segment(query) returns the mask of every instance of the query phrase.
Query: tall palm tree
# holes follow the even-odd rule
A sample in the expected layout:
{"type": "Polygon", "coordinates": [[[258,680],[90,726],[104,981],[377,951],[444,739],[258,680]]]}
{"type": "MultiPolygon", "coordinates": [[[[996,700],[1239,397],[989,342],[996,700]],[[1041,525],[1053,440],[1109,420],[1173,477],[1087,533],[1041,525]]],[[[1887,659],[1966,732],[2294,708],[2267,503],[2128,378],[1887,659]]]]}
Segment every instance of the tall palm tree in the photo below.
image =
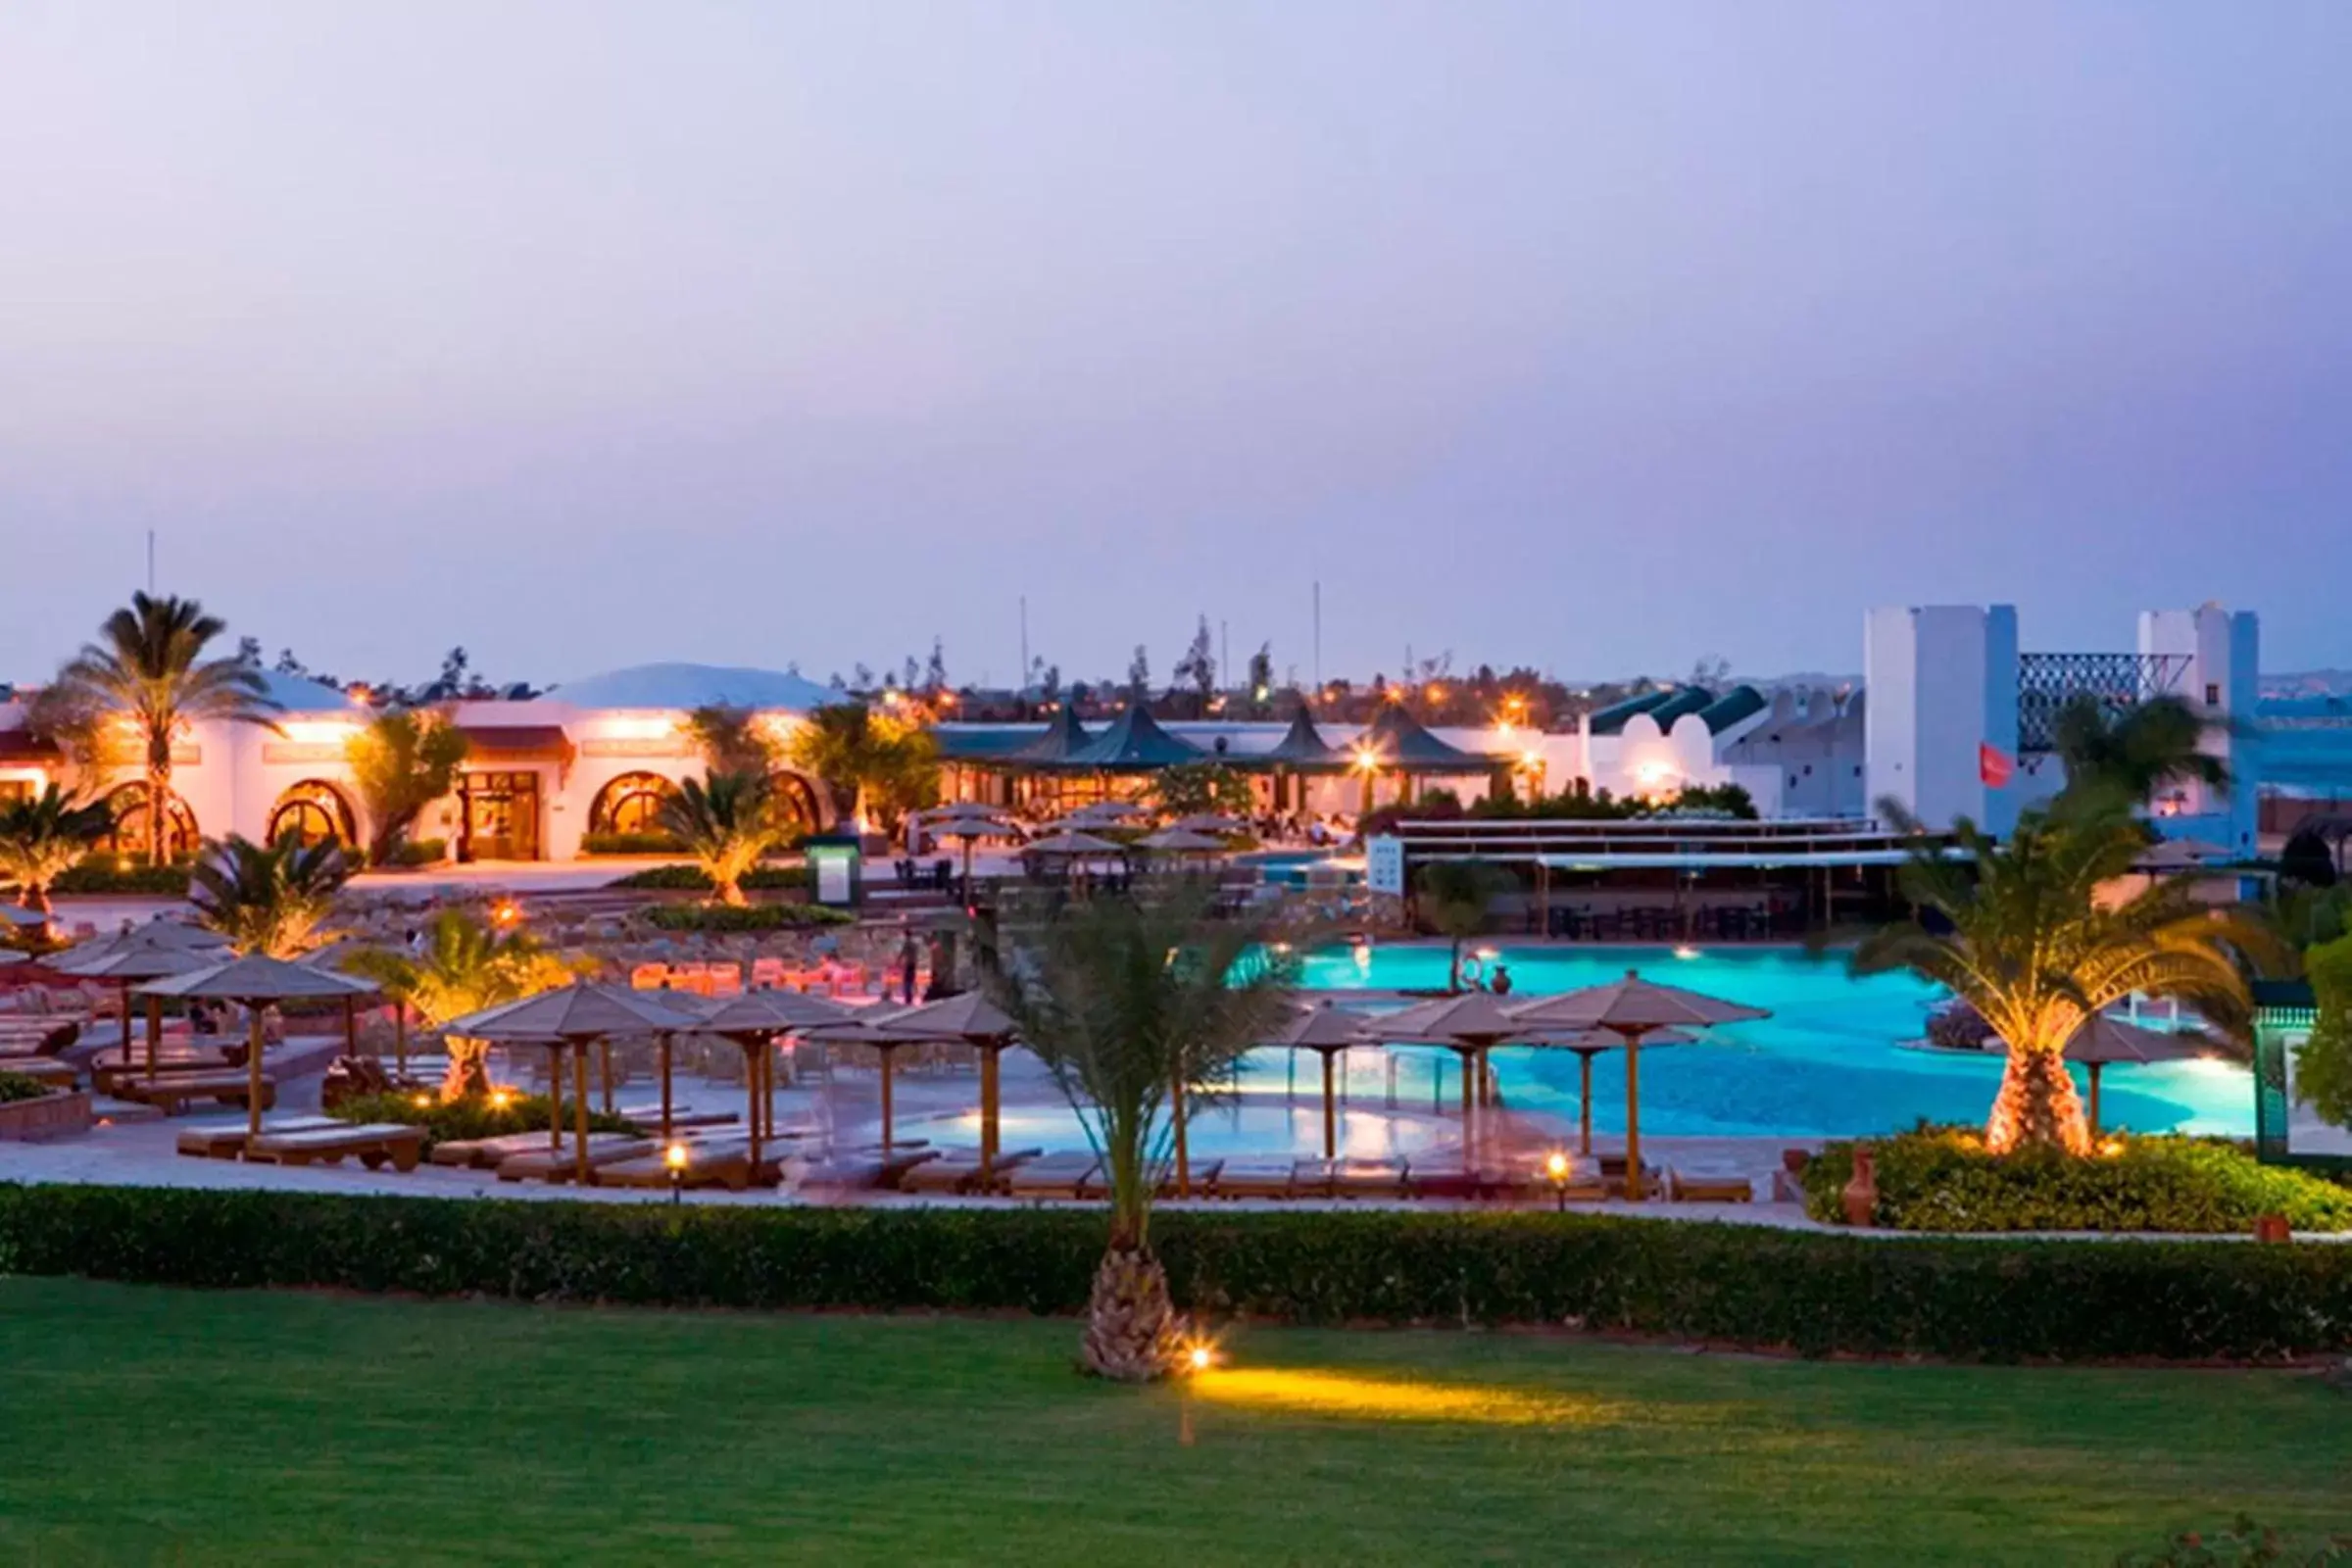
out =
{"type": "Polygon", "coordinates": [[[687,779],[662,805],[661,821],[697,858],[712,883],[717,904],[738,907],[748,903],[739,883],[768,851],[782,842],[788,830],[766,776],[756,772],[714,772],[706,780],[687,779]]]}
{"type": "Polygon", "coordinates": [[[1984,1133],[1995,1152],[2027,1146],[2057,1146],[2078,1153],[2089,1152],[2089,1128],[2061,1053],[2084,1020],[2135,992],[2188,1001],[2225,1034],[2242,1033],[2251,1005],[2240,957],[2271,958],[2277,944],[2256,922],[2193,904],[2187,878],[2158,879],[2134,896],[2102,905],[2099,888],[2126,875],[2146,847],[2143,832],[2119,800],[2097,796],[2025,813],[2004,844],[1962,817],[1951,832],[1965,858],[1953,858],[1893,802],[1882,802],[1881,811],[1912,835],[1912,852],[1900,874],[1900,890],[1918,909],[1940,917],[1934,928],[1915,917],[1875,931],[1855,950],[1851,968],[1862,975],[1906,968],[1945,987],[1976,1008],[2007,1045],[2006,1070],[1984,1133]]]}
{"type": "Polygon", "coordinates": [[[23,906],[45,914],[50,908],[49,884],[87,855],[113,827],[112,811],[103,802],[82,802],[51,783],[37,796],[22,798],[0,808],[0,876],[18,883],[23,906]]]}
{"type": "Polygon", "coordinates": [[[1243,1054],[1274,1033],[1288,1015],[1285,963],[1268,924],[1250,919],[1213,920],[1200,889],[1177,881],[1151,878],[1127,898],[1097,898],[1060,906],[1012,899],[981,933],[984,983],[1077,1111],[1107,1176],[1111,1219],[1106,1250],[1095,1276],[1082,1342],[1082,1364],[1098,1376],[1143,1382],[1170,1371],[1178,1350],[1178,1329],[1163,1269],[1149,1246],[1149,1210],[1173,1150],[1173,1092],[1212,1093],[1228,1084],[1243,1054]]]}
{"type": "Polygon", "coordinates": [[[128,723],[140,748],[146,788],[151,862],[161,866],[168,858],[167,831],[174,739],[185,726],[206,720],[269,723],[277,709],[259,670],[233,658],[205,659],[205,650],[226,627],[192,599],[134,593],[130,605],[112,613],[101,625],[99,637],[63,667],[49,697],[49,711],[64,727],[89,737],[111,724],[128,723]]]}
{"type": "MultiPolygon", "coordinates": [[[[376,982],[386,995],[415,1009],[427,1027],[440,1028],[450,1020],[567,983],[575,973],[571,965],[522,930],[502,934],[461,908],[436,912],[424,929],[422,950],[416,955],[385,949],[366,949],[352,955],[342,967],[376,982]]],[[[487,1092],[486,1042],[446,1038],[449,1068],[441,1091],[445,1100],[487,1092]]]]}
{"type": "Polygon", "coordinates": [[[190,897],[202,924],[225,937],[239,954],[292,959],[317,945],[319,930],[353,868],[340,847],[326,840],[307,847],[290,832],[271,845],[258,845],[237,835],[206,842],[190,871],[190,897]]]}
{"type": "Polygon", "coordinates": [[[1419,910],[1423,918],[1451,941],[1448,990],[1461,990],[1461,956],[1464,943],[1484,930],[1492,899],[1511,885],[1510,875],[1495,864],[1475,859],[1433,861],[1421,867],[1416,878],[1419,910]]]}
{"type": "Polygon", "coordinates": [[[2137,808],[2166,786],[2196,782],[2223,794],[2231,788],[2231,771],[2224,760],[2200,750],[2200,742],[2209,734],[2228,727],[2198,712],[2180,696],[2157,696],[2116,711],[2087,695],[2079,695],[2062,706],[2051,720],[2051,744],[2065,765],[2069,794],[2102,790],[2137,808]]]}

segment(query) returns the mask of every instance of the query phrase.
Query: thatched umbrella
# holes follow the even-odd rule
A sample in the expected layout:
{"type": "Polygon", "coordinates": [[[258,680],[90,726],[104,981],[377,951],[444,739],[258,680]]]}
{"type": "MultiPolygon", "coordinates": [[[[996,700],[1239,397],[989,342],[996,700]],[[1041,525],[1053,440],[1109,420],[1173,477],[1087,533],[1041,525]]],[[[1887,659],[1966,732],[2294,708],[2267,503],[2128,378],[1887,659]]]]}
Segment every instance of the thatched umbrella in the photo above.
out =
{"type": "Polygon", "coordinates": [[[1335,1058],[1348,1048],[1369,1043],[1362,1016],[1326,1001],[1301,1009],[1285,1027],[1262,1043],[1271,1047],[1311,1050],[1320,1056],[1322,1067],[1323,1128],[1324,1158],[1336,1159],[1336,1120],[1335,1058]]]}
{"type": "Polygon", "coordinates": [[[960,840],[962,884],[968,891],[972,873],[973,849],[976,842],[986,839],[1018,841],[1023,834],[1015,824],[992,815],[986,816],[972,813],[944,818],[925,826],[936,838],[960,840]]]}
{"type": "Polygon", "coordinates": [[[1000,1148],[1001,1091],[1000,1054],[1015,1043],[1016,1023],[978,992],[969,992],[900,1010],[871,1026],[905,1044],[931,1042],[963,1044],[979,1052],[981,1102],[981,1178],[985,1185],[1000,1148]]]}
{"type": "Polygon", "coordinates": [[[139,987],[144,996],[226,1001],[247,1006],[250,1016],[247,1151],[260,1134],[262,1115],[262,1062],[265,1047],[263,1010],[268,1004],[291,1000],[352,997],[375,994],[376,988],[368,982],[294,962],[257,956],[237,958],[139,987]]]}
{"type": "Polygon", "coordinates": [[[1137,842],[1140,848],[1158,853],[1185,856],[1216,856],[1229,853],[1229,847],[1223,839],[1181,827],[1169,827],[1146,835],[1137,842]]]}
{"type": "Polygon", "coordinates": [[[1512,1008],[1512,1015],[1535,1034],[1601,1029],[1620,1037],[1625,1043],[1628,1107],[1626,1195],[1637,1202],[1642,1196],[1639,1126],[1639,1049],[1644,1037],[1665,1029],[1697,1028],[1768,1017],[1769,1012],[1685,989],[1642,980],[1637,971],[1629,968],[1623,980],[1534,1001],[1512,1008]]]}
{"type": "Polygon", "coordinates": [[[1221,813],[1213,812],[1198,812],[1181,817],[1169,826],[1194,833],[1217,836],[1227,836],[1248,831],[1248,824],[1221,813]]]}
{"type": "Polygon", "coordinates": [[[2102,1069],[2112,1063],[2148,1063],[2192,1059],[2213,1054],[2211,1044],[2200,1035],[2151,1030],[2099,1013],[2084,1021],[2062,1051],[2063,1058],[2085,1066],[2089,1088],[2087,1113],[2088,1130],[2095,1140],[2099,1131],[2102,1069]]]}
{"type": "Polygon", "coordinates": [[[1495,1045],[1524,1038],[1538,1031],[1506,1009],[1501,1000],[1487,992],[1472,992],[1426,1002],[1366,1022],[1363,1033],[1373,1039],[1433,1043],[1453,1050],[1462,1059],[1463,1152],[1466,1167],[1475,1165],[1482,1066],[1489,1053],[1495,1045]]]}
{"type": "MultiPolygon", "coordinates": [[[[1594,1029],[1558,1036],[1531,1038],[1521,1043],[1535,1048],[1567,1050],[1576,1053],[1580,1063],[1580,1153],[1589,1156],[1592,1152],[1592,1074],[1593,1059],[1600,1052],[1623,1048],[1624,1038],[1607,1030],[1594,1029]]],[[[1647,1048],[1692,1044],[1693,1037],[1674,1031],[1657,1031],[1643,1037],[1642,1044],[1647,1048]]]]}
{"type": "Polygon", "coordinates": [[[587,1045],[608,1042],[612,1036],[666,1035],[692,1028],[701,1020],[661,1001],[658,994],[598,982],[581,981],[456,1019],[445,1026],[445,1033],[495,1043],[547,1046],[552,1054],[551,1151],[562,1150],[562,1127],[554,1109],[562,1099],[563,1054],[567,1047],[574,1054],[575,1176],[583,1185],[587,1181],[588,1095],[587,1045]]]}
{"type": "Polygon", "coordinates": [[[839,1024],[825,1025],[806,1031],[805,1038],[819,1044],[864,1046],[876,1051],[879,1062],[881,1141],[886,1151],[894,1141],[894,1107],[893,1057],[896,1050],[921,1041],[895,1034],[887,1027],[894,1016],[912,1009],[885,1006],[869,1007],[839,1024]]]}
{"type": "MultiPolygon", "coordinates": [[[[123,1059],[127,1066],[131,1048],[131,991],[133,983],[171,978],[217,965],[228,956],[226,939],[210,930],[171,921],[155,921],[115,937],[86,943],[50,964],[58,972],[77,977],[116,981],[121,991],[123,1059]]],[[[162,1023],[162,999],[151,995],[147,1002],[147,1076],[151,1081],[156,1074],[162,1023]]]]}
{"type": "MultiPolygon", "coordinates": [[[[795,992],[763,988],[725,999],[700,1016],[693,1025],[677,1032],[726,1038],[745,1050],[751,1161],[756,1169],[760,1164],[763,1140],[773,1136],[772,1072],[771,1046],[778,1037],[826,1026],[840,1026],[853,1020],[852,1009],[830,1001],[795,992]]],[[[669,1139],[672,1109],[670,1039],[664,1034],[661,1043],[662,1139],[669,1139]]]]}

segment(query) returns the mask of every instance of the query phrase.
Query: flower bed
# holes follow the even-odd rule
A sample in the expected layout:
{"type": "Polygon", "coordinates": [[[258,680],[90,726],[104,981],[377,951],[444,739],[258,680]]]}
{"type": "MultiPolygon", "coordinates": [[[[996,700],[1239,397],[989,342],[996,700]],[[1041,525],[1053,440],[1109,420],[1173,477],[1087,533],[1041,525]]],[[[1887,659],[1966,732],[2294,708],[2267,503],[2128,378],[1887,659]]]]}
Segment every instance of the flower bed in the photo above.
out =
{"type": "Polygon", "coordinates": [[[92,1119],[92,1096],[85,1090],[56,1090],[22,1075],[0,1073],[0,1141],[27,1141],[74,1135],[88,1130],[92,1119]]]}
{"type": "MultiPolygon", "coordinates": [[[[1926,1129],[1868,1144],[1875,1152],[1878,1225],[1911,1231],[2062,1231],[2247,1234],[2261,1215],[2283,1214],[2292,1229],[2315,1232],[2352,1231],[2352,1190],[2303,1172],[2264,1165],[2238,1147],[2225,1142],[2176,1137],[2136,1137],[2112,1141],[2113,1154],[2085,1159],[2048,1151],[1990,1155],[1973,1132],[1926,1129]]],[[[1844,1224],[1842,1194],[1852,1174],[1854,1144],[1838,1142],[1810,1163],[1803,1176],[1807,1212],[1820,1221],[1844,1224]]]]}
{"type": "MultiPolygon", "coordinates": [[[[421,1105],[415,1095],[393,1094],[359,1097],[340,1102],[329,1114],[352,1123],[390,1122],[426,1128],[425,1151],[444,1141],[467,1141],[549,1129],[550,1100],[544,1096],[507,1096],[503,1104],[489,1098],[475,1097],[444,1102],[429,1096],[421,1105]]],[[[641,1130],[629,1120],[591,1109],[589,1124],[591,1132],[634,1133],[641,1130]]],[[[567,1101],[564,1125],[568,1132],[573,1126],[567,1101]]]]}
{"type": "MultiPolygon", "coordinates": [[[[1809,1353],[1920,1354],[1966,1360],[2163,1358],[2260,1361],[2352,1350],[2352,1247],[2211,1242],[2092,1243],[1869,1238],[1769,1228],[1536,1213],[1361,1212],[1161,1212],[1152,1230],[1179,1304],[1209,1317],[1314,1323],[1519,1324],[1628,1332],[1809,1353]]],[[[0,1186],[0,1251],[18,1271],[202,1287],[295,1287],[690,1307],[1071,1312],[1082,1311],[1104,1240],[1100,1210],[639,1205],[355,1197],[251,1190],[0,1186]]]]}

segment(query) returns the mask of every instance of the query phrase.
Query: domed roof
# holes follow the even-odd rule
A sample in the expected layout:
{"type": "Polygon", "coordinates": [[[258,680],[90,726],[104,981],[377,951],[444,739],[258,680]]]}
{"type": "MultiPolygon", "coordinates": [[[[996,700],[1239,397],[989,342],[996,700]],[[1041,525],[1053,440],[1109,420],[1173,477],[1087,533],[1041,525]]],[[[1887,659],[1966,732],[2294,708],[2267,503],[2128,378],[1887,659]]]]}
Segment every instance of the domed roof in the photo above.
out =
{"type": "Polygon", "coordinates": [[[270,698],[281,712],[291,714],[309,713],[347,712],[359,707],[342,690],[306,677],[264,670],[258,672],[270,698]]]}
{"type": "Polygon", "coordinates": [[[583,710],[690,710],[713,706],[762,710],[808,711],[818,707],[849,701],[846,696],[793,672],[677,662],[662,662],[622,668],[563,683],[548,692],[550,698],[583,710]]]}

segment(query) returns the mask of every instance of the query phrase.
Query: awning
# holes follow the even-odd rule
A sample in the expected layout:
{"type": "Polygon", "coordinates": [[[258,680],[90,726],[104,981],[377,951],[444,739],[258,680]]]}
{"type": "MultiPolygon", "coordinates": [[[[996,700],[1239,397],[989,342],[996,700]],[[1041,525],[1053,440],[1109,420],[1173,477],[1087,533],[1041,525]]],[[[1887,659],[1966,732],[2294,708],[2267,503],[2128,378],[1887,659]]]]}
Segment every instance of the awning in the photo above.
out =
{"type": "Polygon", "coordinates": [[[24,729],[0,730],[0,764],[31,765],[46,765],[62,760],[62,753],[53,740],[24,729]]]}
{"type": "Polygon", "coordinates": [[[468,762],[521,763],[543,761],[568,765],[574,751],[564,730],[561,725],[460,726],[469,745],[468,762]]]}

